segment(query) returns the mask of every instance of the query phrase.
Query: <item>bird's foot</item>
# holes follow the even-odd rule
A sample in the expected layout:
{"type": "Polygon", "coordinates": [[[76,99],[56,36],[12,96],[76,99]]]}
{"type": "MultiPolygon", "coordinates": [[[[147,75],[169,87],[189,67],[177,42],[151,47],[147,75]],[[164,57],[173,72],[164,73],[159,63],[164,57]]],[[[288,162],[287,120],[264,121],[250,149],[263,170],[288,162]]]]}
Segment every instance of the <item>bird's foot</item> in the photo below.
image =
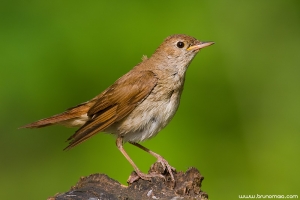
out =
{"type": "Polygon", "coordinates": [[[169,164],[162,156],[159,156],[157,160],[158,163],[162,163],[161,164],[163,168],[163,172],[164,170],[165,172],[166,168],[171,177],[172,181],[175,181],[174,176],[172,171],[174,171],[175,173],[176,169],[170,165],[169,164]]]}
{"type": "Polygon", "coordinates": [[[159,177],[164,179],[165,181],[165,177],[161,174],[154,173],[146,174],[145,174],[140,171],[133,171],[127,181],[128,184],[131,184],[136,181],[140,178],[144,180],[146,180],[150,181],[152,177],[159,177]]]}

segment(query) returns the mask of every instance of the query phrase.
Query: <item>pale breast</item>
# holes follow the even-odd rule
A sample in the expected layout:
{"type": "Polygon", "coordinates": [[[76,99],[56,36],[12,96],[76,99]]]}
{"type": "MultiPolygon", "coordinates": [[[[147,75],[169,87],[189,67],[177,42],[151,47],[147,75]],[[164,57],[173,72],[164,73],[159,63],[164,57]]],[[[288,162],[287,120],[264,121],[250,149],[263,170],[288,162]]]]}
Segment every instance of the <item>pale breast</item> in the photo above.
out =
{"type": "Polygon", "coordinates": [[[159,81],[155,88],[152,90],[150,95],[140,104],[127,116],[122,120],[115,123],[107,129],[106,128],[105,132],[113,134],[117,136],[123,136],[123,141],[126,142],[128,141],[133,142],[140,142],[149,139],[153,137],[169,123],[175,114],[178,108],[180,101],[180,97],[183,89],[184,81],[184,74],[173,73],[164,77],[160,77],[159,81]]]}
{"type": "Polygon", "coordinates": [[[180,93],[172,91],[171,90],[168,97],[163,97],[163,95],[160,95],[161,98],[157,99],[157,94],[152,94],[145,100],[121,122],[117,123],[112,127],[114,130],[113,132],[118,135],[122,135],[124,142],[129,141],[134,142],[138,142],[143,141],[149,139],[153,137],[162,129],[168,124],[175,114],[179,105],[180,97],[180,93]]]}

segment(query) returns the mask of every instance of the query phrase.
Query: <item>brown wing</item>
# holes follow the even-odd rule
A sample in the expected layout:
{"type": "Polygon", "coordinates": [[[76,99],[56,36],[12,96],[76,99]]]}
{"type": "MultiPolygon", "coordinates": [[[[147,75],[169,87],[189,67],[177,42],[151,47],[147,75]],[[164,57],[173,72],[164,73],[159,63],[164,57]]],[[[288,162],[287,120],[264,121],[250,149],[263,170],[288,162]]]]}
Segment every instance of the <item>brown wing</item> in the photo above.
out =
{"type": "Polygon", "coordinates": [[[75,134],[71,136],[68,140],[70,140],[70,144],[64,149],[69,149],[81,143],[97,133],[103,131],[114,123],[119,121],[125,117],[140,103],[148,96],[156,85],[157,79],[154,73],[150,71],[132,71],[119,79],[111,86],[108,89],[98,96],[97,102],[92,106],[88,112],[88,115],[91,119],[85,123],[81,128],[77,130],[75,134]]]}

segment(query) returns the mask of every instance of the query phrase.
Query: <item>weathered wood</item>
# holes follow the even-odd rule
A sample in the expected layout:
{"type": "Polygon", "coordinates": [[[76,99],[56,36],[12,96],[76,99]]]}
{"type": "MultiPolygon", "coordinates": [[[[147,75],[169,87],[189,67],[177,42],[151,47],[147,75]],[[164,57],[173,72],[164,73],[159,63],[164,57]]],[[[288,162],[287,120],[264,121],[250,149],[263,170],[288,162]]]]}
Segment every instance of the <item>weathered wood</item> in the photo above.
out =
{"type": "MultiPolygon", "coordinates": [[[[165,179],[158,177],[151,178],[151,181],[139,179],[128,186],[123,185],[104,174],[93,174],[89,176],[81,178],[77,184],[71,188],[68,192],[57,194],[53,197],[48,198],[48,200],[127,200],[150,199],[184,199],[189,200],[193,199],[198,200],[208,200],[208,195],[201,190],[201,184],[204,178],[196,168],[191,167],[185,172],[174,172],[175,183],[171,181],[170,175],[163,169],[161,163],[155,163],[150,167],[149,173],[159,173],[164,175],[165,179]]],[[[135,171],[130,176],[136,176],[135,171]]]]}

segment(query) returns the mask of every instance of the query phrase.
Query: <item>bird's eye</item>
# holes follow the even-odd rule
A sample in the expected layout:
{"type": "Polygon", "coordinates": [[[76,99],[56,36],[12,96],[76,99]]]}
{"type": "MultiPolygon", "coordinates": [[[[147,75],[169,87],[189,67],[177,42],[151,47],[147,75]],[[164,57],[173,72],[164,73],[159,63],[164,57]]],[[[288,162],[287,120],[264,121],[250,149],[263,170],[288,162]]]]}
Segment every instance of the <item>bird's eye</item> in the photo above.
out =
{"type": "Polygon", "coordinates": [[[184,42],[181,42],[181,41],[177,43],[177,47],[179,48],[183,48],[184,46],[184,42]]]}

